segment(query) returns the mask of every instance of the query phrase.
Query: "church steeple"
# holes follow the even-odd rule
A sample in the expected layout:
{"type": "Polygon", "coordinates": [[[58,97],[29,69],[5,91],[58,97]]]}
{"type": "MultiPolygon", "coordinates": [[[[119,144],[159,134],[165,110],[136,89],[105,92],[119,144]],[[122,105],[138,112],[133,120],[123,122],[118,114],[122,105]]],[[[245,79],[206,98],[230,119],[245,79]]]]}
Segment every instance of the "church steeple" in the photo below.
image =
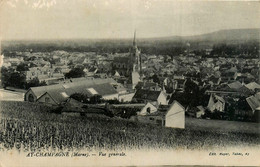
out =
{"type": "Polygon", "coordinates": [[[134,34],[133,45],[131,49],[131,54],[133,62],[132,80],[132,85],[134,90],[138,82],[142,80],[142,77],[139,75],[142,73],[141,58],[140,52],[137,46],[136,39],[136,31],[135,29],[134,34]]]}

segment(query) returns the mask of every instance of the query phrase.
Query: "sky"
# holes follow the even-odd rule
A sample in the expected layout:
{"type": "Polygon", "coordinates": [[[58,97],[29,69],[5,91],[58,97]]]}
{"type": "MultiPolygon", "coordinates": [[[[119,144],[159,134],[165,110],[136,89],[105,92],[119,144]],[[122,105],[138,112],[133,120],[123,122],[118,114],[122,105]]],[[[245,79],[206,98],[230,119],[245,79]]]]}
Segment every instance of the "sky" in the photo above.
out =
{"type": "Polygon", "coordinates": [[[135,28],[137,32],[137,37],[141,38],[169,36],[186,36],[202,34],[216,31],[224,29],[260,28],[260,1],[188,1],[166,0],[72,0],[0,0],[0,39],[64,39],[79,38],[83,39],[96,38],[132,38],[135,28]]]}

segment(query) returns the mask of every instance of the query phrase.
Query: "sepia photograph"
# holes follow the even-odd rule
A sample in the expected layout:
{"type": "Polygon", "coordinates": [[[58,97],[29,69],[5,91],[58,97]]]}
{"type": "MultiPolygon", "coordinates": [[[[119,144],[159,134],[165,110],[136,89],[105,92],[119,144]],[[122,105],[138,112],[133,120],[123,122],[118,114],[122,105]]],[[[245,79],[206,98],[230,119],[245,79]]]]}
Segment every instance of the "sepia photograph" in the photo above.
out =
{"type": "Polygon", "coordinates": [[[260,144],[260,1],[171,0],[5,0],[0,0],[0,167],[57,166],[211,166],[259,166],[260,144]]]}

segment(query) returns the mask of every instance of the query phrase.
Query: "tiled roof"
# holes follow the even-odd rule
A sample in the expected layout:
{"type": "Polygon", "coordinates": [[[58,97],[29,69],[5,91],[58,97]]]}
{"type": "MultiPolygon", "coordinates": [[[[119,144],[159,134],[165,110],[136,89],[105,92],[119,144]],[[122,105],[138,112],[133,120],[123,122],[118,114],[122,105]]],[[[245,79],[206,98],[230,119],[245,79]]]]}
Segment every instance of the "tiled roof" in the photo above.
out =
{"type": "Polygon", "coordinates": [[[258,96],[251,96],[247,98],[246,99],[246,100],[249,105],[254,112],[258,107],[259,109],[260,106],[260,98],[259,100],[258,96]]]}
{"type": "Polygon", "coordinates": [[[260,85],[255,82],[251,82],[251,83],[245,85],[248,89],[253,90],[257,89],[255,88],[260,88],[260,85]]]}
{"type": "Polygon", "coordinates": [[[175,99],[171,105],[162,105],[161,108],[162,106],[161,110],[159,107],[158,110],[158,111],[150,114],[147,116],[164,116],[172,109],[174,109],[174,106],[180,106],[183,110],[184,112],[185,110],[185,108],[177,101],[175,99]]]}
{"type": "Polygon", "coordinates": [[[87,96],[91,96],[93,95],[89,90],[88,92],[88,88],[93,88],[99,94],[103,96],[106,95],[116,94],[117,92],[113,86],[112,87],[111,83],[115,83],[117,82],[110,78],[108,79],[97,79],[93,80],[91,79],[87,79],[76,82],[52,85],[36,87],[32,87],[28,90],[32,90],[33,92],[36,96],[38,98],[46,92],[59,103],[67,99],[69,97],[64,97],[64,95],[68,95],[69,96],[75,93],[83,93],[89,95],[87,96]]]}
{"type": "Polygon", "coordinates": [[[238,81],[234,81],[236,82],[233,82],[229,84],[228,85],[229,88],[234,89],[239,89],[244,86],[238,81]]]}
{"type": "Polygon", "coordinates": [[[214,94],[214,98],[224,103],[225,103],[225,101],[221,96],[215,95],[214,94]]]}
{"type": "Polygon", "coordinates": [[[122,56],[124,57],[115,57],[113,61],[113,63],[123,63],[128,64],[126,63],[131,63],[132,61],[130,57],[122,56]]]}
{"type": "Polygon", "coordinates": [[[135,86],[138,88],[144,88],[145,89],[157,86],[157,84],[153,82],[137,82],[139,83],[135,86]]]}
{"type": "Polygon", "coordinates": [[[92,88],[96,90],[98,93],[98,94],[103,96],[106,95],[116,94],[117,92],[114,87],[110,84],[109,83],[105,83],[103,84],[93,85],[92,88]]]}
{"type": "Polygon", "coordinates": [[[162,91],[158,91],[146,90],[140,89],[138,90],[137,90],[133,98],[139,99],[143,99],[157,101],[158,98],[161,92],[162,91]]]}

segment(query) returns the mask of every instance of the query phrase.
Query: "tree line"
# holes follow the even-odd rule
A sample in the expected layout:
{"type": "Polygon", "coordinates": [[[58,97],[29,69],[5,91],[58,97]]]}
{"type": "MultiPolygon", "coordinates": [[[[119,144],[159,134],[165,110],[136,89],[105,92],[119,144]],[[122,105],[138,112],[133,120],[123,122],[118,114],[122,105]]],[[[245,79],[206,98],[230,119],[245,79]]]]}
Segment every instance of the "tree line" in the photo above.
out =
{"type": "MultiPolygon", "coordinates": [[[[42,81],[41,83],[37,77],[36,77],[31,80],[27,82],[26,80],[26,76],[25,71],[18,71],[14,69],[9,67],[10,68],[2,67],[1,70],[1,84],[4,88],[9,87],[13,87],[23,89],[28,89],[31,87],[42,86],[46,85],[46,82],[42,81]]],[[[25,69],[18,66],[17,67],[16,69],[20,70],[24,70],[25,69]]]]}

